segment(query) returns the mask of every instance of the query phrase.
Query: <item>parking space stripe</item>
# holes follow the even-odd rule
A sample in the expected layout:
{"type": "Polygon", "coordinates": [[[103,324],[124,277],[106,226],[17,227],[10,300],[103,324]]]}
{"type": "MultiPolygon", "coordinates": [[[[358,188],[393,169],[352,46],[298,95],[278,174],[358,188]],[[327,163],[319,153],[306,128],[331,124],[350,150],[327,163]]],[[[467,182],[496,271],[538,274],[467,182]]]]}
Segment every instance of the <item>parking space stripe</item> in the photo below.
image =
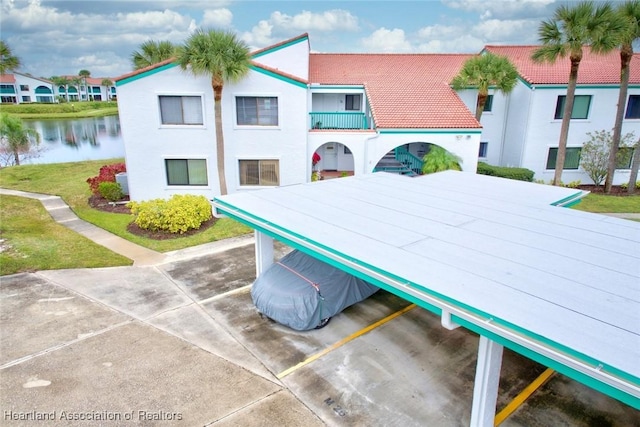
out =
{"type": "Polygon", "coordinates": [[[364,334],[411,310],[416,307],[415,303],[410,305],[362,329],[339,341],[327,348],[313,355],[301,362],[277,375],[277,379],[281,379],[302,367],[312,362],[347,343],[364,334]]]}
{"type": "Polygon", "coordinates": [[[552,368],[547,368],[544,372],[511,401],[504,409],[497,414],[494,420],[494,426],[498,426],[511,415],[514,411],[520,407],[525,400],[529,397],[552,376],[555,372],[552,368]]]}

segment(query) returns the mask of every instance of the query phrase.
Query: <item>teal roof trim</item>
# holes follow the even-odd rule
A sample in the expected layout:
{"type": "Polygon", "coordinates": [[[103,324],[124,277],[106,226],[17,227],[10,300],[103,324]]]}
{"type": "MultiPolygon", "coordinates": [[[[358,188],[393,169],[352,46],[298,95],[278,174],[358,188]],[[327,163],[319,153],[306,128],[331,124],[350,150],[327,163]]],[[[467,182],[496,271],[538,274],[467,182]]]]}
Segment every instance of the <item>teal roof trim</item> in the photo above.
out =
{"type": "Polygon", "coordinates": [[[139,79],[158,73],[177,66],[179,65],[176,63],[170,63],[159,67],[134,75],[115,82],[116,87],[121,86],[125,84],[130,83],[139,79]]]}
{"type": "Polygon", "coordinates": [[[302,88],[307,89],[307,84],[287,77],[273,72],[260,67],[255,65],[250,65],[250,69],[257,72],[264,74],[268,76],[302,88]]]}
{"type": "Polygon", "coordinates": [[[351,89],[364,90],[364,86],[362,85],[347,85],[343,86],[337,85],[329,85],[314,84],[310,85],[311,90],[312,89],[326,89],[349,90],[351,89]]]}
{"type": "Polygon", "coordinates": [[[251,55],[252,58],[257,58],[277,51],[291,46],[304,41],[308,41],[308,36],[305,36],[298,39],[292,40],[286,43],[284,43],[257,53],[251,55]]]}

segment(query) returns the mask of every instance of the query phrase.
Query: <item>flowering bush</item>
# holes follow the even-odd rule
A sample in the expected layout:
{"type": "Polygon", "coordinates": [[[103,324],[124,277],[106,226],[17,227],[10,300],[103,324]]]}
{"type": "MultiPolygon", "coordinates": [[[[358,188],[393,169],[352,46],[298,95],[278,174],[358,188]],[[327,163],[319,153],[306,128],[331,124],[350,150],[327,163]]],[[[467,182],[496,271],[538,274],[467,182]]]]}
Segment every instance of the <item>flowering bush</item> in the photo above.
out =
{"type": "Polygon", "coordinates": [[[100,195],[99,187],[100,183],[105,182],[116,182],[115,176],[119,173],[126,172],[126,165],[123,163],[115,163],[117,164],[106,165],[101,167],[97,176],[90,178],[86,181],[89,185],[93,194],[100,195]]]}
{"type": "Polygon", "coordinates": [[[131,209],[131,213],[135,216],[134,223],[143,229],[154,231],[164,231],[182,234],[192,229],[198,229],[201,225],[212,217],[212,212],[211,205],[205,196],[186,195],[174,195],[169,200],[161,199],[156,199],[140,202],[130,202],[126,205],[131,209]]]}

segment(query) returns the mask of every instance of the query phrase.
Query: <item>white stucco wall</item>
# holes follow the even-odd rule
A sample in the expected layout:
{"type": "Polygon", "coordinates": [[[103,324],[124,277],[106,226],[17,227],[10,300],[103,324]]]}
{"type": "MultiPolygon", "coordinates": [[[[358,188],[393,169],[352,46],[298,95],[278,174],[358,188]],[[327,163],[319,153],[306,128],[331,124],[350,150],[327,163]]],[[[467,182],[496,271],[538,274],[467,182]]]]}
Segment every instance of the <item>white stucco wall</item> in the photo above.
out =
{"type": "MultiPolygon", "coordinates": [[[[543,88],[538,88],[532,92],[533,96],[529,113],[529,124],[526,136],[526,144],[522,159],[522,166],[534,171],[538,180],[550,181],[555,173],[553,169],[546,170],[546,163],[549,148],[557,147],[562,121],[553,119],[558,95],[566,95],[566,88],[547,89],[543,88]]],[[[589,139],[588,132],[603,130],[611,131],[614,125],[618,95],[618,88],[592,87],[583,88],[577,87],[576,95],[592,95],[588,118],[584,120],[571,119],[567,147],[580,147],[589,139]]],[[[563,170],[562,181],[566,183],[579,180],[584,184],[592,184],[591,178],[580,168],[576,170],[563,170]]],[[[636,138],[640,136],[640,120],[624,120],[623,125],[623,134],[634,131],[636,138]]],[[[628,182],[629,170],[617,170],[614,177],[614,184],[628,182]]],[[[640,89],[629,89],[629,95],[640,95],[640,89]]]]}
{"type": "Polygon", "coordinates": [[[278,47],[266,53],[261,54],[255,58],[256,62],[300,78],[308,81],[309,73],[309,42],[308,38],[302,38],[282,47],[278,47]]]}
{"type": "Polygon", "coordinates": [[[174,194],[187,194],[203,195],[210,199],[219,192],[218,176],[216,170],[214,110],[213,105],[213,94],[209,77],[195,77],[183,71],[176,66],[118,86],[119,112],[122,134],[125,144],[125,157],[130,195],[131,200],[147,200],[157,198],[169,198],[174,194]],[[159,101],[159,95],[186,95],[201,96],[203,101],[203,126],[165,126],[161,124],[159,101]],[[168,186],[164,160],[169,158],[192,159],[207,159],[208,186],[168,186]]]}
{"type": "Polygon", "coordinates": [[[239,83],[225,89],[223,97],[223,117],[226,153],[227,184],[229,192],[257,188],[253,187],[240,186],[238,161],[242,159],[279,159],[280,185],[289,185],[308,181],[307,175],[311,176],[307,166],[312,154],[307,151],[307,92],[306,88],[254,71],[239,83]],[[279,125],[274,127],[266,126],[237,126],[235,118],[235,96],[273,96],[278,98],[279,125]]]}

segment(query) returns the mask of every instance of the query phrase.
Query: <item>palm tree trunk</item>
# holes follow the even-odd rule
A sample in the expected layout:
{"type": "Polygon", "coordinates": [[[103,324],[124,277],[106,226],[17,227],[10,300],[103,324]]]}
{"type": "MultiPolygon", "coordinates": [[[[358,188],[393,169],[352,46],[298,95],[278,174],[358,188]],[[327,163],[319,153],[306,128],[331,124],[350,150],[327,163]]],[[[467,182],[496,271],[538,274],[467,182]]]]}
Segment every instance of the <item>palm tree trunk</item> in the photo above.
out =
{"type": "Polygon", "coordinates": [[[221,81],[214,76],[212,79],[212,85],[214,93],[214,106],[215,116],[216,138],[216,148],[217,166],[220,188],[220,195],[227,195],[227,188],[225,170],[225,164],[224,141],[222,125],[222,111],[221,102],[223,85],[221,81]]]}
{"type": "Polygon", "coordinates": [[[568,137],[570,121],[573,108],[580,60],[573,57],[571,57],[571,66],[569,79],[563,112],[563,116],[559,140],[558,147],[553,184],[556,186],[561,185],[562,181],[562,176],[566,155],[566,149],[568,137]]]}
{"type": "Polygon", "coordinates": [[[484,107],[488,98],[488,93],[484,93],[480,92],[478,93],[477,102],[475,115],[476,121],[480,122],[484,107]]]}
{"type": "Polygon", "coordinates": [[[622,125],[628,90],[630,71],[629,67],[633,52],[631,45],[623,45],[620,53],[621,67],[619,96],[613,133],[612,144],[610,148],[607,173],[605,181],[604,193],[610,193],[614,177],[616,165],[616,159],[621,137],[622,125]]]}
{"type": "Polygon", "coordinates": [[[633,194],[635,190],[636,183],[638,178],[638,172],[640,168],[640,140],[636,142],[633,154],[633,159],[631,167],[630,176],[627,191],[629,194],[633,194]]]}

